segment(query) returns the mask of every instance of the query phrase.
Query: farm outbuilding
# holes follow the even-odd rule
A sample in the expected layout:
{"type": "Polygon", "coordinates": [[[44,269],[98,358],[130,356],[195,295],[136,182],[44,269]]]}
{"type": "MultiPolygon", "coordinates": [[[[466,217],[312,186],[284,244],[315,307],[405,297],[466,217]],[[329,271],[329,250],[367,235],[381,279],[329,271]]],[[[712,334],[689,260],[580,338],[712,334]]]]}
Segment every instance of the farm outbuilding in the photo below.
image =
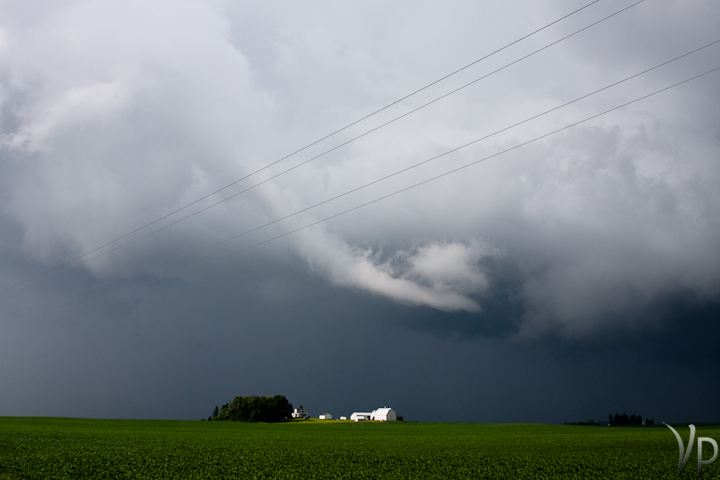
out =
{"type": "Polygon", "coordinates": [[[397,421],[397,414],[392,408],[384,407],[385,408],[380,408],[373,411],[370,418],[371,420],[380,421],[397,421]]]}
{"type": "Polygon", "coordinates": [[[323,413],[325,414],[320,414],[318,418],[322,420],[323,419],[328,420],[332,419],[332,415],[329,413],[323,413]]]}
{"type": "Polygon", "coordinates": [[[355,412],[351,415],[350,419],[355,422],[359,421],[368,420],[371,418],[371,412],[355,412]]]}

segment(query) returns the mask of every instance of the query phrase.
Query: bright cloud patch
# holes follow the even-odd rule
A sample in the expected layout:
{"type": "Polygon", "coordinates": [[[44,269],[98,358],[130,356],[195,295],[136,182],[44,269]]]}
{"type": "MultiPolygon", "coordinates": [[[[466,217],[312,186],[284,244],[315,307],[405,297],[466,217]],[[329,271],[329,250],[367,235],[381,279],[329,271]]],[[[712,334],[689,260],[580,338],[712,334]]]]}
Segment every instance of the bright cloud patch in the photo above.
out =
{"type": "Polygon", "coordinates": [[[489,249],[478,244],[444,243],[431,244],[411,251],[397,251],[388,256],[371,249],[354,248],[339,239],[326,235],[308,235],[302,247],[304,256],[314,269],[326,276],[337,285],[357,288],[386,297],[398,302],[421,306],[428,306],[439,310],[480,312],[481,307],[471,295],[481,293],[488,288],[489,281],[477,265],[481,258],[493,252],[489,249]]]}

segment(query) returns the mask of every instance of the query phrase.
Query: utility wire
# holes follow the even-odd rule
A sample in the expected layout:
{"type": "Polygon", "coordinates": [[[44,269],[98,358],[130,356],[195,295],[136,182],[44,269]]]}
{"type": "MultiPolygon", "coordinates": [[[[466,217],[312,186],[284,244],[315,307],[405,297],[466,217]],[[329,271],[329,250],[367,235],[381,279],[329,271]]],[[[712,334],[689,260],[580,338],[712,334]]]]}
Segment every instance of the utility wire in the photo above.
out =
{"type": "Polygon", "coordinates": [[[367,119],[417,94],[444,80],[449,78],[486,59],[518,43],[583,10],[600,1],[594,0],[588,4],[538,29],[450,73],[419,89],[412,92],[389,104],[333,132],[271,163],[200,198],[158,218],[105,244],[88,251],[66,262],[33,277],[1,290],[1,293],[24,284],[84,257],[116,242],[123,239],[208,198],[268,168],[317,144],[367,119]]]}
{"type": "Polygon", "coordinates": [[[219,192],[317,143],[411,96],[477,63],[575,13],[591,5],[591,3],[532,33],[450,74],[355,122],[319,140],[228,185],[206,196],[104,245],[81,255],[65,263],[43,273],[22,282],[0,290],[0,294],[25,284],[31,285],[59,274],[73,267],[84,264],[137,242],[201,213],[264,184],[370,134],[470,86],[580,33],[621,13],[645,1],[640,0],[635,3],[578,30],[470,82],[465,84],[410,111],[346,141],[311,158],[236,193],[148,233],[100,254],[86,259],[73,265],[71,263],[114,243],[155,223],[219,192]]]}
{"type": "MultiPolygon", "coordinates": [[[[137,275],[218,246],[286,219],[308,211],[317,207],[373,185],[447,155],[470,144],[466,144],[390,174],[318,203],[246,231],[223,240],[196,250],[121,277],[90,287],[86,289],[51,300],[52,302],[87,292],[103,286],[137,275]]],[[[538,118],[577,102],[608,89],[671,63],[697,52],[716,44],[720,43],[720,39],[635,74],[553,108],[514,124],[477,139],[473,143],[481,141],[538,118]]]]}
{"type": "MultiPolygon", "coordinates": [[[[122,290],[118,293],[137,288],[196,269],[201,267],[230,257],[327,221],[428,183],[519,148],[525,146],[583,123],[696,79],[720,69],[718,67],[674,84],[566,126],[504,150],[417,183],[410,186],[298,228],[252,245],[175,272],[122,290]]],[[[51,301],[58,301],[138,274],[200,252],[273,224],[334,200],[439,158],[473,145],[487,138],[542,116],[612,87],[686,56],[720,42],[719,40],[700,48],[619,81],[554,108],[493,133],[479,138],[419,163],[349,191],[250,230],[225,240],[123,277],[77,292],[57,298],[51,301]]],[[[93,303],[109,295],[107,294],[82,304],[93,303]]]]}

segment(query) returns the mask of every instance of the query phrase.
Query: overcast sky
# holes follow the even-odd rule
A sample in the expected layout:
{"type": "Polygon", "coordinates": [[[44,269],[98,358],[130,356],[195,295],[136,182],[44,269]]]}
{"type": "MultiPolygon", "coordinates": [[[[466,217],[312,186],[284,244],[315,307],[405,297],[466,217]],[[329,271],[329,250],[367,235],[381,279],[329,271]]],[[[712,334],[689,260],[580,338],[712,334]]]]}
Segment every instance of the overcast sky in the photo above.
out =
{"type": "Polygon", "coordinates": [[[587,1],[301,2],[250,2],[175,0],[1,1],[0,21],[0,415],[199,419],[237,395],[283,395],[315,416],[328,410],[339,416],[389,405],[411,421],[558,422],[606,419],[608,413],[640,414],[661,421],[720,422],[720,70],[514,149],[524,143],[720,67],[718,43],[552,112],[548,111],[720,39],[720,4],[714,0],[647,0],[555,44],[559,40],[635,3],[631,0],[602,0],[362,121],[356,121],[591,3],[587,1]],[[481,77],[487,77],[418,111],[413,110],[481,77]]]}

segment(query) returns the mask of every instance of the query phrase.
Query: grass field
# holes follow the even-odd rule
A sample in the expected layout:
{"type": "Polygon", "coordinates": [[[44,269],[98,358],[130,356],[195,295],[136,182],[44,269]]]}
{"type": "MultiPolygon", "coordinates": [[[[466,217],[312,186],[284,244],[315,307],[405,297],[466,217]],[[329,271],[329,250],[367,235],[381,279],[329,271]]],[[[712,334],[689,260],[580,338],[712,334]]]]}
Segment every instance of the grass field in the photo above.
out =
{"type": "MultiPolygon", "coordinates": [[[[665,426],[641,427],[605,427],[528,424],[446,424],[403,422],[377,423],[373,422],[303,421],[275,424],[256,424],[232,422],[67,419],[63,418],[0,418],[0,480],[28,478],[86,478],[90,479],[143,478],[251,478],[268,479],[357,478],[420,479],[425,478],[632,479],[676,479],[678,452],[677,440],[665,426]]],[[[720,425],[697,425],[699,434],[720,441],[720,425]]],[[[696,478],[697,455],[695,446],[681,478],[696,478]]],[[[720,461],[703,468],[702,478],[720,478],[720,461]]],[[[687,444],[688,428],[684,425],[677,428],[687,444]]],[[[712,454],[712,448],[706,444],[706,459],[712,454]]]]}

